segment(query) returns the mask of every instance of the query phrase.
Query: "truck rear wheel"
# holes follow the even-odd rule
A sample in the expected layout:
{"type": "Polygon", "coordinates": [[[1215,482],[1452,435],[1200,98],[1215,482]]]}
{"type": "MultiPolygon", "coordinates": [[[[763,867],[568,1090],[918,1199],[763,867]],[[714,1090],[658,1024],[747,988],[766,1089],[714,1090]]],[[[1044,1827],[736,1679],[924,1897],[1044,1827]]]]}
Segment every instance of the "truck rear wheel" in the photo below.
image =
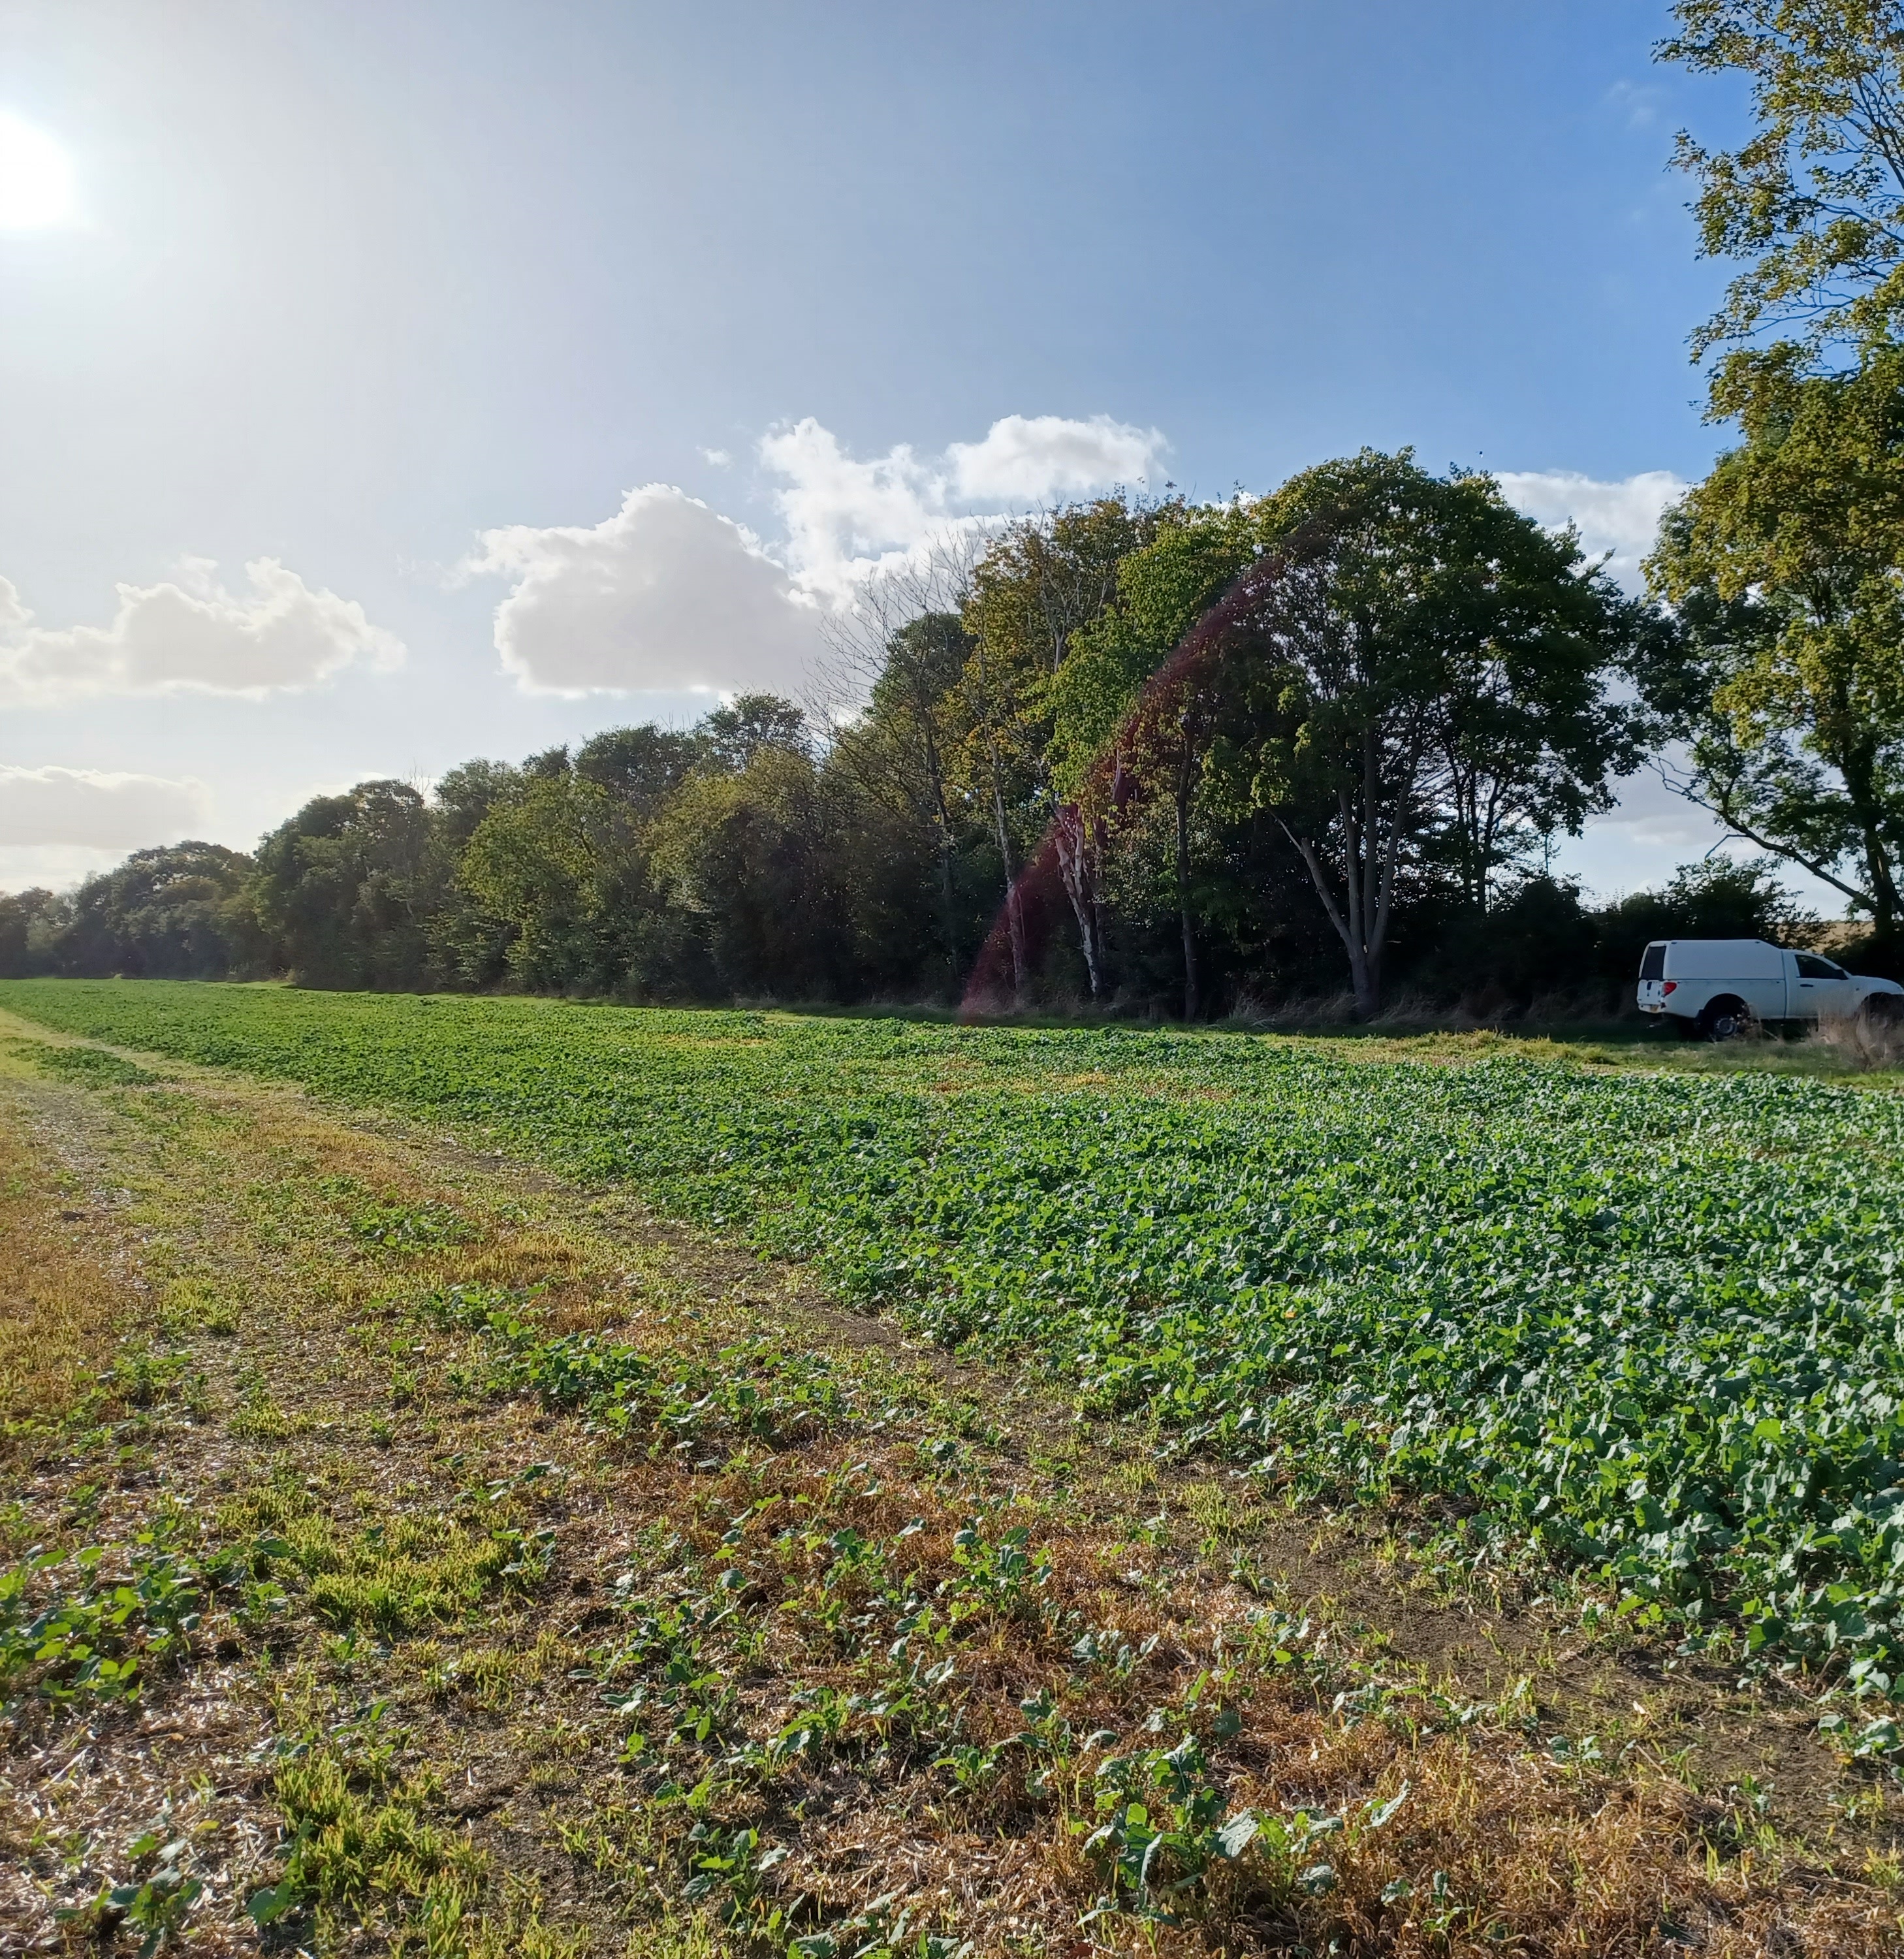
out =
{"type": "Polygon", "coordinates": [[[1711,1042],[1725,1042],[1742,1037],[1750,1032],[1755,1022],[1750,1010],[1744,1002],[1733,996],[1722,996],[1708,1003],[1699,1014],[1696,1024],[1700,1037],[1711,1042]]]}

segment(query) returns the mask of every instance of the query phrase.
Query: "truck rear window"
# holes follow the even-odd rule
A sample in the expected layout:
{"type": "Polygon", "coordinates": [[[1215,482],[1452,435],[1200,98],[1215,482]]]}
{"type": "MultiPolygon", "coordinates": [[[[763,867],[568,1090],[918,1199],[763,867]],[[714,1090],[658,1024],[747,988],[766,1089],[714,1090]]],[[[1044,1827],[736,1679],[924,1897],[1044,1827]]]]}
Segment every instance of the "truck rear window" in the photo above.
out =
{"type": "Polygon", "coordinates": [[[1639,976],[1642,981],[1656,981],[1663,979],[1665,946],[1662,942],[1649,945],[1643,953],[1639,976]]]}

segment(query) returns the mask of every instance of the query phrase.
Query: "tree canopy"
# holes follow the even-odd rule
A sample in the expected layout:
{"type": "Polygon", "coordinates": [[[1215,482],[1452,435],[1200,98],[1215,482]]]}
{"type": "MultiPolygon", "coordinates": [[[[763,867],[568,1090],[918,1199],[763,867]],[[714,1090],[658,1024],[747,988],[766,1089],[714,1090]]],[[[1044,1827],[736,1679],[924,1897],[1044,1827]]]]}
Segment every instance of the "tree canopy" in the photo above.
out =
{"type": "Polygon", "coordinates": [[[1687,741],[1693,768],[1688,789],[1736,832],[1833,885],[1870,917],[1887,945],[1898,938],[1904,847],[1904,348],[1877,344],[1856,367],[1831,374],[1807,373],[1796,349],[1734,370],[1726,401],[1745,437],[1669,515],[1648,570],[1655,590],[1675,608],[1674,630],[1657,640],[1645,671],[1647,689],[1668,729],[1687,741]]]}
{"type": "Polygon", "coordinates": [[[1680,0],[1674,10],[1680,30],[1661,44],[1659,56],[1700,72],[1748,78],[1756,127],[1747,141],[1733,151],[1710,151],[1682,132],[1676,160],[1699,186],[1694,209],[1704,253],[1743,262],[1719,309],[1694,336],[1698,354],[1718,346],[1744,347],[1769,329],[1796,329],[1808,351],[1892,333],[1904,308],[1904,10],[1893,0],[1680,0]]]}

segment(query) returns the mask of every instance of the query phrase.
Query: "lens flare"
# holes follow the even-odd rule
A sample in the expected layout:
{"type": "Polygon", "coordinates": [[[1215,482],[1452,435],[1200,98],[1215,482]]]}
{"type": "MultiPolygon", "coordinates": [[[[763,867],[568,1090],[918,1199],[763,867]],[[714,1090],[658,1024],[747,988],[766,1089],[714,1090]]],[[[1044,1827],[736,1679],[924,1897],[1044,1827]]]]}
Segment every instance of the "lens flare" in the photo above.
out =
{"type": "Polygon", "coordinates": [[[1080,797],[1059,809],[1035,851],[1017,874],[968,979],[959,1013],[969,1021],[1023,1005],[1027,984],[1067,896],[1077,909],[1076,879],[1069,875],[1090,846],[1092,827],[1145,800],[1148,786],[1124,767],[1124,757],[1141,745],[1148,725],[1177,706],[1182,689],[1193,687],[1220,654],[1226,634],[1248,627],[1253,611],[1287,576],[1306,546],[1307,526],[1282,548],[1254,561],[1207,611],[1146,682],[1112,739],[1093,760],[1080,797]]]}
{"type": "Polygon", "coordinates": [[[0,111],[0,229],[25,230],[57,224],[71,216],[74,204],[74,178],[71,162],[61,147],[47,134],[11,114],[0,111]]]}

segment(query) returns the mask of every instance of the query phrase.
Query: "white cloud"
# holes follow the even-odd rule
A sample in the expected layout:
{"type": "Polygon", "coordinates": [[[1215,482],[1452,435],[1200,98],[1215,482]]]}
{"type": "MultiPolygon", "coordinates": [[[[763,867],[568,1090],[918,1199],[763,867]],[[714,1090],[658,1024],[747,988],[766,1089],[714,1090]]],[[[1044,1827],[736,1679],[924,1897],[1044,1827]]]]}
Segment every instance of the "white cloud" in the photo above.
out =
{"type": "Polygon", "coordinates": [[[731,452],[723,449],[703,447],[700,452],[712,466],[725,468],[731,466],[733,460],[731,452]]]}
{"type": "Polygon", "coordinates": [[[205,785],[194,779],[173,779],[137,773],[45,767],[0,767],[0,838],[10,849],[115,850],[177,841],[203,824],[210,800],[205,785]]]}
{"type": "Polygon", "coordinates": [[[355,662],[387,669],[401,662],[405,648],[392,635],[370,624],[360,605],[316,589],[274,559],[259,559],[246,565],[249,592],[235,595],[220,585],[209,560],[188,560],[176,579],[146,587],[119,585],[117,610],[109,626],[53,629],[37,626],[11,583],[0,577],[0,702],[33,705],[103,694],[145,694],[193,691],[259,697],[271,691],[308,687],[355,662]]]}
{"type": "Polygon", "coordinates": [[[1086,421],[1053,416],[1008,416],[995,421],[980,443],[952,444],[946,452],[957,494],[966,500],[1032,502],[1114,484],[1145,481],[1156,459],[1166,446],[1160,430],[1143,430],[1100,414],[1086,421]]]}
{"type": "Polygon", "coordinates": [[[652,484],[628,492],[617,515],[593,527],[517,525],[485,531],[468,569],[516,580],[495,613],[494,640],[505,667],[529,691],[575,694],[594,691],[773,688],[789,686],[821,649],[817,608],[750,532],[673,486],[652,484]]]}
{"type": "Polygon", "coordinates": [[[751,532],[676,487],[655,483],[629,492],[616,515],[594,526],[509,526],[485,531],[464,572],[509,577],[514,584],[495,612],[494,640],[505,668],[529,691],[792,690],[824,649],[822,624],[877,573],[918,557],[948,534],[986,524],[998,507],[1138,480],[1163,446],[1163,437],[1099,416],[1088,421],[1011,416],[995,422],[984,439],[924,457],[903,443],[869,459],[850,456],[832,432],[811,418],[773,430],[759,443],[759,462],[779,482],[773,499],[785,535],[773,551],[751,532]]]}
{"type": "Polygon", "coordinates": [[[1571,521],[1577,525],[1582,547],[1591,558],[1610,551],[1610,571],[1630,589],[1640,589],[1640,561],[1652,551],[1661,513],[1690,486],[1671,471],[1655,469],[1615,481],[1600,481],[1576,471],[1496,472],[1496,478],[1508,502],[1544,525],[1557,527],[1571,521]]]}
{"type": "Polygon", "coordinates": [[[16,893],[35,887],[59,891],[69,888],[93,874],[109,869],[123,860],[124,850],[61,846],[12,846],[0,842],[0,892],[16,893]]]}
{"type": "Polygon", "coordinates": [[[759,456],[765,468],[784,481],[773,498],[785,529],[788,559],[803,585],[838,605],[887,558],[904,554],[950,522],[947,477],[903,443],[870,460],[850,458],[833,433],[811,418],[770,433],[760,442],[759,456]]]}
{"type": "Polygon", "coordinates": [[[760,443],[760,461],[783,481],[774,499],[786,529],[789,562],[801,584],[836,607],[875,573],[911,557],[947,532],[983,524],[990,510],[1142,481],[1166,445],[1160,431],[1141,430],[1101,415],[1088,420],[1014,415],[1000,418],[978,443],[951,444],[941,457],[922,456],[904,443],[868,459],[850,457],[833,433],[811,417],[772,431],[760,443]]]}

